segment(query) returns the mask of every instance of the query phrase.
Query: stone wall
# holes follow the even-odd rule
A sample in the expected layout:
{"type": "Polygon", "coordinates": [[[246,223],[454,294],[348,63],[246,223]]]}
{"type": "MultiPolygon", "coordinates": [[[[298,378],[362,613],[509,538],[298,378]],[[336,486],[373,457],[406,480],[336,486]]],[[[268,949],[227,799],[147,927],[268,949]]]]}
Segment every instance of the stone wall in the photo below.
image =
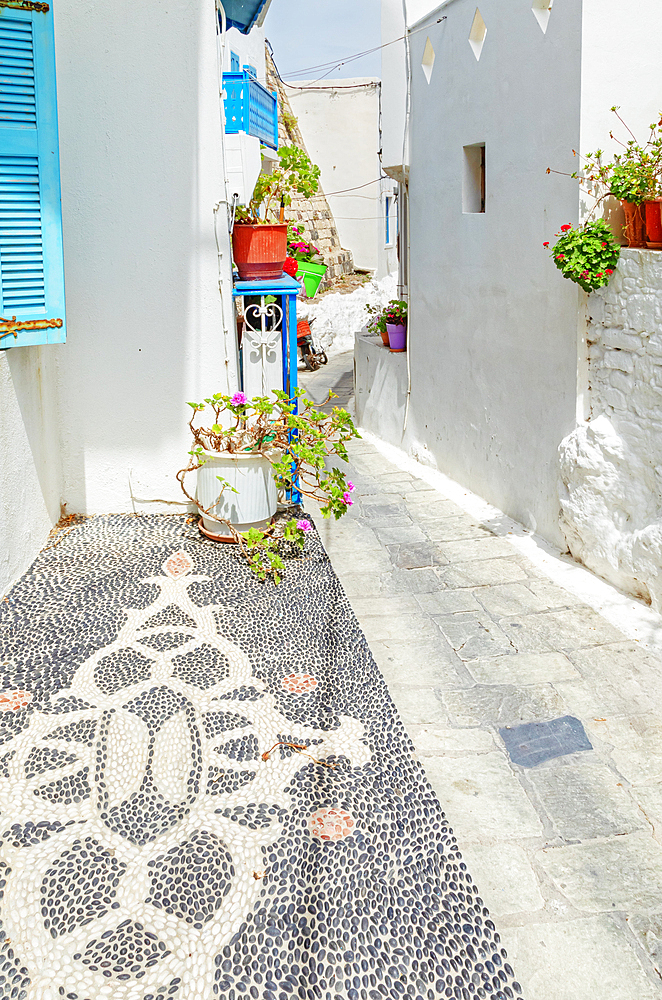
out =
{"type": "MultiPolygon", "coordinates": [[[[321,189],[319,193],[311,199],[295,196],[290,207],[286,211],[286,217],[304,229],[308,240],[315,244],[320,250],[328,269],[321,287],[323,289],[330,286],[333,280],[345,274],[353,272],[354,266],[351,252],[341,247],[336,226],[328,203],[321,189]]],[[[307,151],[297,120],[292,111],[287,94],[270,54],[266,49],[267,87],[270,91],[277,91],[279,100],[279,146],[294,145],[307,151]]]]}
{"type": "Polygon", "coordinates": [[[562,527],[573,555],[614,584],[662,609],[662,252],[625,249],[609,285],[588,296],[587,319],[589,418],[561,443],[562,527]]]}

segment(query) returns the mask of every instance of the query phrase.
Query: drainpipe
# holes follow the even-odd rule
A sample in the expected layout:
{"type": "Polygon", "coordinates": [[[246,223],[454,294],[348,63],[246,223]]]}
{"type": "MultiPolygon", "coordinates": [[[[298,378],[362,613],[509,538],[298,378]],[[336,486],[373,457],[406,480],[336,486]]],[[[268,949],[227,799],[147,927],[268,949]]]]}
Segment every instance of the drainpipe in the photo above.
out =
{"type": "MultiPolygon", "coordinates": [[[[407,163],[409,152],[412,77],[411,63],[410,33],[407,21],[407,5],[406,0],[402,0],[402,6],[404,21],[406,78],[407,82],[405,119],[403,135],[403,149],[402,158],[404,201],[405,243],[406,249],[404,266],[401,265],[401,277],[403,282],[402,293],[407,302],[409,302],[410,256],[410,238],[408,180],[407,163]]],[[[407,368],[407,393],[405,413],[402,434],[403,440],[406,431],[409,412],[411,392],[411,366],[410,362],[411,340],[409,334],[410,324],[408,319],[407,368]]]]}
{"type": "Polygon", "coordinates": [[[218,88],[221,123],[221,151],[223,182],[223,196],[214,207],[214,232],[217,249],[219,274],[218,283],[221,304],[223,335],[224,363],[226,377],[227,389],[230,394],[236,386],[231,383],[230,369],[231,365],[228,323],[226,317],[226,304],[224,290],[223,257],[226,252],[228,261],[231,261],[230,212],[230,204],[228,200],[228,191],[229,181],[227,171],[224,110],[222,95],[223,89],[223,73],[227,26],[226,13],[221,0],[215,0],[216,16],[218,88]],[[226,248],[222,251],[218,228],[218,217],[222,204],[226,209],[224,214],[225,222],[224,232],[227,238],[226,248]],[[218,14],[220,16],[220,30],[218,14]]]}

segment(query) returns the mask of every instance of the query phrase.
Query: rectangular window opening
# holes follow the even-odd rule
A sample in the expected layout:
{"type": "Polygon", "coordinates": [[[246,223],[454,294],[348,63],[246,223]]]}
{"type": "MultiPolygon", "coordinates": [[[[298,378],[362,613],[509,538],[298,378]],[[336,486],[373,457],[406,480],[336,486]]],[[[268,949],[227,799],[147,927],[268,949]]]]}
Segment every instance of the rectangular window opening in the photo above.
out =
{"type": "Polygon", "coordinates": [[[463,146],[464,157],[463,162],[463,186],[462,190],[463,214],[485,214],[486,184],[486,170],[485,143],[463,146]]]}

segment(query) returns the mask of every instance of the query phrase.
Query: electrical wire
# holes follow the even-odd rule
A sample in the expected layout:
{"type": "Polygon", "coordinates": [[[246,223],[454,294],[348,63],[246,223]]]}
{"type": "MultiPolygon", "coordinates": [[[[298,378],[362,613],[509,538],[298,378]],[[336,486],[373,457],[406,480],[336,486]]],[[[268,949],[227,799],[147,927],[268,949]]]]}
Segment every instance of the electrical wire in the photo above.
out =
{"type": "MultiPolygon", "coordinates": [[[[322,76],[306,86],[302,86],[286,83],[277,68],[276,70],[279,78],[284,85],[294,89],[304,90],[315,89],[315,85],[323,80],[332,72],[351,62],[358,60],[405,39],[422,30],[429,30],[429,25],[425,25],[412,31],[407,31],[404,35],[375,47],[349,56],[337,63],[328,62],[309,67],[287,74],[288,77],[300,77],[305,73],[314,73],[323,70],[327,70],[322,76]]],[[[447,18],[441,17],[435,23],[440,23],[447,18]]],[[[273,47],[269,44],[273,58],[273,47]]],[[[354,85],[358,87],[367,85],[354,85]]]]}
{"type": "Polygon", "coordinates": [[[382,176],[369,182],[350,188],[346,189],[342,189],[337,191],[331,192],[325,192],[325,196],[328,197],[332,195],[338,195],[357,190],[361,189],[375,183],[377,183],[383,180],[388,179],[388,175],[382,175],[382,176]]]}

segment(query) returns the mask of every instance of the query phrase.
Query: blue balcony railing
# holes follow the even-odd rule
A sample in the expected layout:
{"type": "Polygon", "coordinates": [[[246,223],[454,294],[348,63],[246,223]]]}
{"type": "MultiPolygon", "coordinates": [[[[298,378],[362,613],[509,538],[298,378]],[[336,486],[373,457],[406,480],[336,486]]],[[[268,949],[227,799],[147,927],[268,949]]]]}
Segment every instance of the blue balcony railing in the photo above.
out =
{"type": "Polygon", "coordinates": [[[246,71],[242,72],[231,72],[223,74],[226,134],[233,134],[243,132],[256,137],[263,143],[273,149],[278,149],[278,102],[276,92],[272,93],[246,71]]]}

